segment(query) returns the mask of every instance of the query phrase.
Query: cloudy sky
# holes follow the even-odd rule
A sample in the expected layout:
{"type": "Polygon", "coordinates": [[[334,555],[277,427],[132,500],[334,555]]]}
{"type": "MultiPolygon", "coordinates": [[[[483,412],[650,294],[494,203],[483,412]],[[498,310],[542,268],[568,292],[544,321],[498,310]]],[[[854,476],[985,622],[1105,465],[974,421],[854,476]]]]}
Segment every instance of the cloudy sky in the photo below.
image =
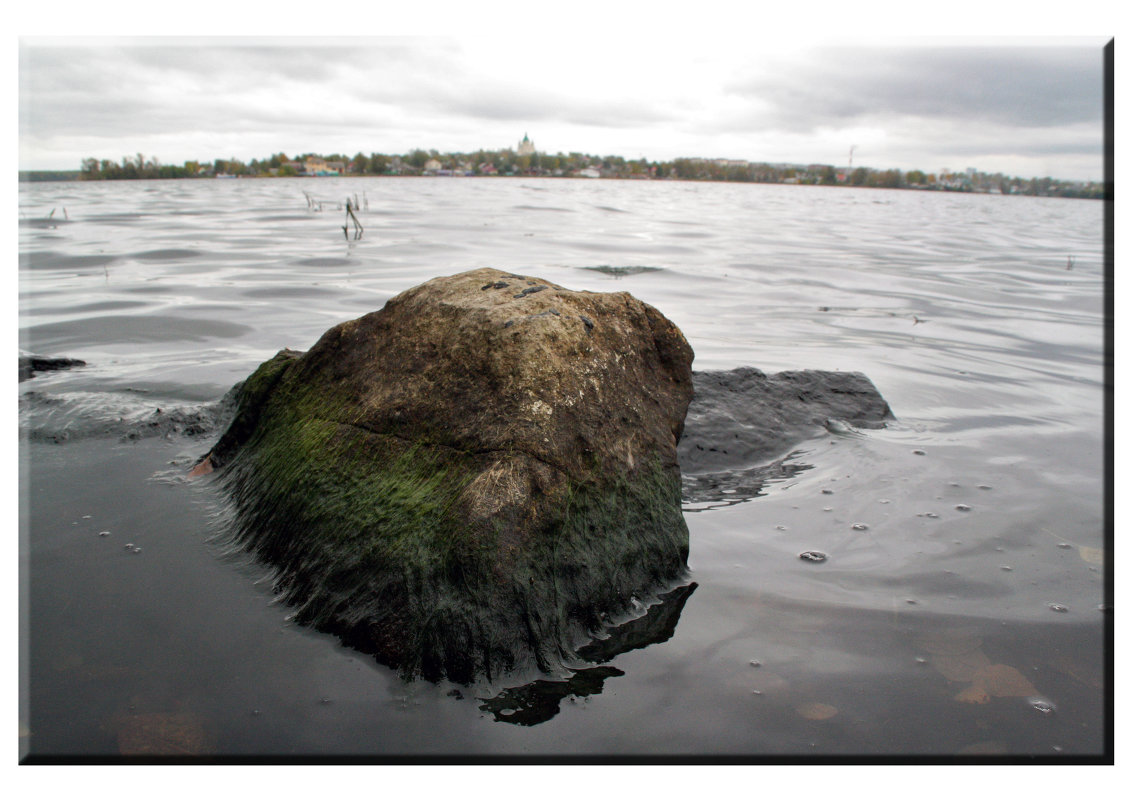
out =
{"type": "Polygon", "coordinates": [[[763,34],[716,36],[684,30],[680,21],[642,37],[579,34],[600,27],[556,17],[556,26],[537,36],[453,35],[364,38],[194,37],[64,38],[22,36],[19,45],[19,165],[21,169],[78,169],[86,156],[117,161],[140,152],[166,163],[234,157],[245,161],[278,153],[405,153],[416,148],[463,152],[514,147],[525,132],[543,152],[572,152],[664,160],[685,156],[845,165],[854,146],[854,164],[883,169],[965,169],[1077,180],[1102,179],[1102,37],[1040,38],[849,36],[804,37],[763,34]]]}

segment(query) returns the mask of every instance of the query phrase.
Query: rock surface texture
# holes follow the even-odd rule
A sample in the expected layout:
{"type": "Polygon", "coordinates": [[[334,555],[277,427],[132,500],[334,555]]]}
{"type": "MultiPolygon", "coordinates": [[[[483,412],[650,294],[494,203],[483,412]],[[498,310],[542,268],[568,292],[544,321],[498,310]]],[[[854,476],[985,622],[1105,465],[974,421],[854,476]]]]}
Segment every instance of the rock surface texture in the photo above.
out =
{"type": "Polygon", "coordinates": [[[767,374],[749,366],[726,371],[700,371],[693,373],[694,397],[688,409],[684,434],[677,451],[683,477],[683,500],[688,504],[734,504],[762,495],[767,482],[786,479],[812,466],[796,461],[795,446],[819,436],[858,436],[856,429],[878,429],[894,418],[889,406],[870,380],[860,372],[802,370],[767,374]]]}
{"type": "Polygon", "coordinates": [[[306,353],[284,350],[265,363],[241,386],[234,420],[196,473],[217,467],[234,503],[237,536],[277,570],[279,590],[297,609],[296,620],[331,632],[406,674],[463,682],[526,666],[544,669],[570,658],[607,614],[622,611],[633,597],[663,591],[685,573],[689,535],[681,513],[681,482],[676,450],[692,393],[692,350],[678,329],[656,310],[626,293],[574,292],[539,279],[484,269],[433,280],[394,297],[379,311],[332,328],[306,353]]]}
{"type": "Polygon", "coordinates": [[[870,380],[863,373],[808,370],[782,372],[770,375],[750,366],[726,371],[700,371],[694,374],[695,396],[688,409],[686,435],[679,446],[679,458],[683,472],[720,471],[747,467],[766,462],[784,454],[787,449],[826,430],[832,433],[846,433],[855,428],[879,429],[894,417],[889,406],[870,380]]]}

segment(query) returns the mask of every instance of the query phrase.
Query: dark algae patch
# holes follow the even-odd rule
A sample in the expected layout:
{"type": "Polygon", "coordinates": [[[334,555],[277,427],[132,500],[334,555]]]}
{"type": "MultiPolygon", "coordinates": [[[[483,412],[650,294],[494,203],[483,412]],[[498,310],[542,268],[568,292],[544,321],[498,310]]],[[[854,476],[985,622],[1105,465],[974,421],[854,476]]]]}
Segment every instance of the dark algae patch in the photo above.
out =
{"type": "Polygon", "coordinates": [[[330,329],[309,352],[282,351],[255,371],[240,389],[234,421],[195,473],[216,470],[233,503],[235,536],[276,570],[277,588],[302,623],[331,633],[407,676],[465,683],[519,669],[549,671],[578,658],[577,649],[612,616],[670,586],[686,572],[688,533],[681,511],[681,479],[675,452],[690,397],[692,352],[679,331],[656,310],[624,293],[578,293],[541,281],[486,269],[430,281],[391,300],[382,310],[330,329]]]}

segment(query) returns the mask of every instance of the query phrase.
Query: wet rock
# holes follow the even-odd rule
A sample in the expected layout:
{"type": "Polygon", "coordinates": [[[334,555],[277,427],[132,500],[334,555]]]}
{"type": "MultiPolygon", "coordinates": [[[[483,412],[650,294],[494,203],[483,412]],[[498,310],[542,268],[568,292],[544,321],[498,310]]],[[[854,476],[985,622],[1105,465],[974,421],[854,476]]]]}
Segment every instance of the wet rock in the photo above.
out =
{"type": "Polygon", "coordinates": [[[58,357],[48,357],[32,355],[20,355],[18,361],[19,379],[20,383],[31,378],[40,373],[69,369],[76,367],[87,366],[84,360],[58,357]]]}
{"type": "Polygon", "coordinates": [[[826,433],[835,427],[841,430],[882,428],[893,415],[887,403],[869,379],[861,373],[802,370],[769,375],[750,366],[726,371],[698,371],[693,374],[694,394],[687,413],[685,433],[678,447],[678,456],[683,472],[693,474],[749,467],[780,457],[793,446],[818,434],[826,433]]]}
{"type": "Polygon", "coordinates": [[[279,591],[297,608],[296,620],[339,635],[345,642],[408,674],[464,682],[530,664],[544,670],[566,658],[610,614],[671,585],[685,570],[689,536],[681,512],[677,447],[691,393],[691,350],[679,330],[656,310],[625,293],[574,292],[544,281],[484,269],[429,281],[390,300],[381,310],[331,328],[308,352],[283,351],[262,365],[241,387],[234,421],[206,458],[230,493],[236,513],[236,536],[277,569],[279,591]],[[522,279],[528,288],[516,294],[513,281],[522,279]]]}

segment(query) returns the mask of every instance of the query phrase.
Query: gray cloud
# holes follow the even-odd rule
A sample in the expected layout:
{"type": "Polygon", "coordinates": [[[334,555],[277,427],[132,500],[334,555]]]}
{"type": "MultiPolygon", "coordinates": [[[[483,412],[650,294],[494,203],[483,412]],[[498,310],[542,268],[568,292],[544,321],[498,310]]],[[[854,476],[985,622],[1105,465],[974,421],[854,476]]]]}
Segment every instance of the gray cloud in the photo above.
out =
{"type": "Polygon", "coordinates": [[[698,155],[770,160],[825,161],[857,140],[871,166],[933,167],[968,157],[984,166],[1000,153],[1054,163],[1064,154],[1078,173],[1099,171],[1087,165],[1101,145],[1101,50],[1077,47],[985,47],[835,48],[769,61],[756,52],[700,50],[677,62],[670,48],[635,50],[633,42],[580,61],[572,47],[515,54],[451,40],[394,38],[357,40],[121,40],[20,44],[21,168],[75,168],[84,156],[115,158],[141,150],[169,161],[212,156],[262,157],[277,149],[311,152],[347,148],[399,153],[413,147],[465,150],[506,146],[527,131],[542,146],[554,150],[584,150],[661,159],[698,155]],[[856,138],[860,128],[874,138],[856,138]]]}
{"type": "Polygon", "coordinates": [[[930,48],[842,48],[820,51],[805,63],[781,63],[776,70],[729,82],[725,88],[735,95],[772,106],[763,118],[770,124],[786,130],[809,130],[822,125],[844,125],[903,116],[1032,127],[1046,127],[1085,122],[1102,125],[1102,53],[1091,48],[961,47],[930,48]]]}

